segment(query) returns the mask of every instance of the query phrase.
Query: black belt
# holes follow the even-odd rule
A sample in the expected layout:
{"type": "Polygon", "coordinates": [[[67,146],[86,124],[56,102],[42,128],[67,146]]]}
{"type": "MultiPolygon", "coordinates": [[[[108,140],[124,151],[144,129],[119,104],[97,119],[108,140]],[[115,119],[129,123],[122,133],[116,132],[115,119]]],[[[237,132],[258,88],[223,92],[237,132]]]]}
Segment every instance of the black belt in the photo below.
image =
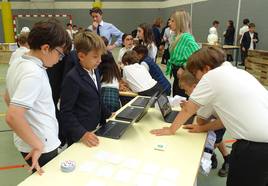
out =
{"type": "Polygon", "coordinates": [[[268,142],[256,142],[243,139],[237,139],[237,142],[246,143],[250,144],[263,145],[267,145],[268,147],[268,142]]]}

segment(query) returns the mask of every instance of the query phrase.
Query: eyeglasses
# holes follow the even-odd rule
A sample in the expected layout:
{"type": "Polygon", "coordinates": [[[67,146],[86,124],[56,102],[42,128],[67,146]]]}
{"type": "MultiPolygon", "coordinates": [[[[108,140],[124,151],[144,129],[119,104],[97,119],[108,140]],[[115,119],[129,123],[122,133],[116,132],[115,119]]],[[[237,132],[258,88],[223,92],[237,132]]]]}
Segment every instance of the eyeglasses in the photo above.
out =
{"type": "Polygon", "coordinates": [[[55,49],[59,54],[59,61],[61,61],[65,56],[65,54],[60,51],[58,50],[60,49],[55,48],[55,49]]]}

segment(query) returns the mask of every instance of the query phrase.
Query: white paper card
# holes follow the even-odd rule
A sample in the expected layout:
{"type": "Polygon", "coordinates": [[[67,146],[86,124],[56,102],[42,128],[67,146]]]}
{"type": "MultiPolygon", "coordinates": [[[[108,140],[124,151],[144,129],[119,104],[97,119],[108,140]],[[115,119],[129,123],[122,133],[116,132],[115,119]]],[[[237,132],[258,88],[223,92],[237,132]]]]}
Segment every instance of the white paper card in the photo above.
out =
{"type": "Polygon", "coordinates": [[[132,170],[126,169],[120,169],[117,173],[115,177],[116,180],[121,182],[130,183],[131,179],[134,175],[134,172],[132,170]]]}
{"type": "Polygon", "coordinates": [[[91,180],[85,185],[88,186],[106,186],[108,185],[103,182],[104,181],[98,180],[91,180]]]}
{"type": "Polygon", "coordinates": [[[105,177],[109,178],[107,177],[112,177],[112,176],[114,172],[114,167],[111,165],[104,165],[102,166],[97,170],[96,175],[101,177],[105,177]]]}
{"type": "Polygon", "coordinates": [[[141,162],[140,160],[136,159],[127,159],[123,162],[122,166],[130,169],[136,169],[140,166],[141,162]]]}
{"type": "Polygon", "coordinates": [[[161,176],[162,177],[174,182],[177,180],[180,174],[179,170],[175,168],[166,168],[162,170],[160,174],[161,176]]]}
{"type": "Polygon", "coordinates": [[[90,162],[86,162],[81,165],[79,170],[83,172],[92,172],[96,169],[98,165],[97,162],[89,161],[90,162]]]}
{"type": "Polygon", "coordinates": [[[160,170],[160,166],[154,163],[147,163],[143,166],[143,170],[141,170],[145,173],[149,174],[153,174],[153,175],[158,173],[160,170]]]}
{"type": "Polygon", "coordinates": [[[136,183],[136,186],[151,186],[153,183],[153,176],[151,175],[145,174],[141,174],[139,175],[138,175],[136,183]]]}

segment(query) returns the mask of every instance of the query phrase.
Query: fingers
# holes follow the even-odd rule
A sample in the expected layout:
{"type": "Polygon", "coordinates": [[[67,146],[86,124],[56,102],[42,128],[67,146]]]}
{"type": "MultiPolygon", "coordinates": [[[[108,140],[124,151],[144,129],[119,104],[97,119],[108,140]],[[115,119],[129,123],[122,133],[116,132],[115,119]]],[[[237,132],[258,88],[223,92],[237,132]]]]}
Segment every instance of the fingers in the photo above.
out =
{"type": "Polygon", "coordinates": [[[86,145],[90,147],[97,146],[99,144],[99,140],[95,134],[94,133],[90,133],[88,136],[87,140],[86,145]]]}
{"type": "Polygon", "coordinates": [[[156,135],[156,136],[160,136],[165,135],[165,129],[164,128],[162,129],[155,129],[150,131],[150,133],[156,135]]]}

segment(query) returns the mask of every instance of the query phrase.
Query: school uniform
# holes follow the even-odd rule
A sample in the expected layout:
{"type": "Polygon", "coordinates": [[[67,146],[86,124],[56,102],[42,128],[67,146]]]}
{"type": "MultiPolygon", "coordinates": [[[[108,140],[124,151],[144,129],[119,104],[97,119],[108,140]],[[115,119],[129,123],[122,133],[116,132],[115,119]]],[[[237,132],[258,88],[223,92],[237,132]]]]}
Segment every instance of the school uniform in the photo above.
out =
{"type": "Polygon", "coordinates": [[[211,105],[223,123],[226,129],[233,138],[237,139],[237,142],[233,144],[232,151],[230,155],[230,166],[227,181],[227,186],[235,186],[239,185],[248,186],[263,186],[268,184],[268,130],[266,130],[268,126],[267,122],[268,120],[268,92],[252,75],[245,71],[232,66],[232,64],[228,62],[224,62],[221,66],[209,71],[208,73],[203,76],[190,96],[190,100],[201,106],[211,105]]]}
{"type": "Polygon", "coordinates": [[[88,71],[83,68],[80,64],[77,64],[66,76],[63,83],[61,94],[60,110],[60,114],[61,122],[66,133],[67,139],[69,145],[80,140],[86,132],[94,130],[100,124],[104,124],[106,119],[111,116],[111,112],[106,109],[101,100],[100,88],[100,79],[99,74],[97,70],[92,71],[88,71]]]}
{"type": "MultiPolygon", "coordinates": [[[[18,107],[21,107],[26,109],[25,117],[31,128],[33,132],[40,140],[44,146],[42,154],[39,160],[39,164],[42,166],[57,155],[57,149],[60,144],[60,140],[58,138],[58,123],[55,114],[55,109],[52,98],[52,94],[51,89],[45,67],[43,66],[43,62],[39,59],[32,56],[24,55],[18,58],[13,61],[8,70],[6,78],[7,90],[9,94],[10,100],[10,105],[14,105],[18,107]],[[47,154],[44,161],[43,154],[47,154]]],[[[32,148],[17,135],[14,132],[14,143],[16,147],[24,156],[30,152],[31,152],[32,148]]],[[[31,160],[27,163],[31,164],[31,160]]]]}
{"type": "Polygon", "coordinates": [[[241,48],[244,47],[245,49],[245,51],[240,51],[244,54],[242,54],[243,58],[242,60],[242,64],[244,64],[246,57],[247,59],[248,54],[248,50],[252,50],[256,49],[256,43],[258,43],[259,42],[258,33],[254,32],[255,33],[251,33],[248,31],[249,32],[245,32],[242,38],[241,47],[241,48]],[[254,39],[258,40],[255,42],[252,40],[254,39]]]}
{"type": "Polygon", "coordinates": [[[144,65],[145,67],[149,72],[153,79],[157,81],[161,86],[166,94],[169,95],[171,94],[171,85],[164,75],[159,66],[155,63],[153,59],[148,56],[144,58],[144,59],[141,63],[141,65],[144,65]]]}
{"type": "Polygon", "coordinates": [[[144,66],[137,63],[133,64],[124,66],[123,71],[123,79],[129,86],[132,91],[139,94],[140,95],[147,96],[151,96],[157,91],[162,91],[162,87],[152,78],[150,74],[144,66]]]}

